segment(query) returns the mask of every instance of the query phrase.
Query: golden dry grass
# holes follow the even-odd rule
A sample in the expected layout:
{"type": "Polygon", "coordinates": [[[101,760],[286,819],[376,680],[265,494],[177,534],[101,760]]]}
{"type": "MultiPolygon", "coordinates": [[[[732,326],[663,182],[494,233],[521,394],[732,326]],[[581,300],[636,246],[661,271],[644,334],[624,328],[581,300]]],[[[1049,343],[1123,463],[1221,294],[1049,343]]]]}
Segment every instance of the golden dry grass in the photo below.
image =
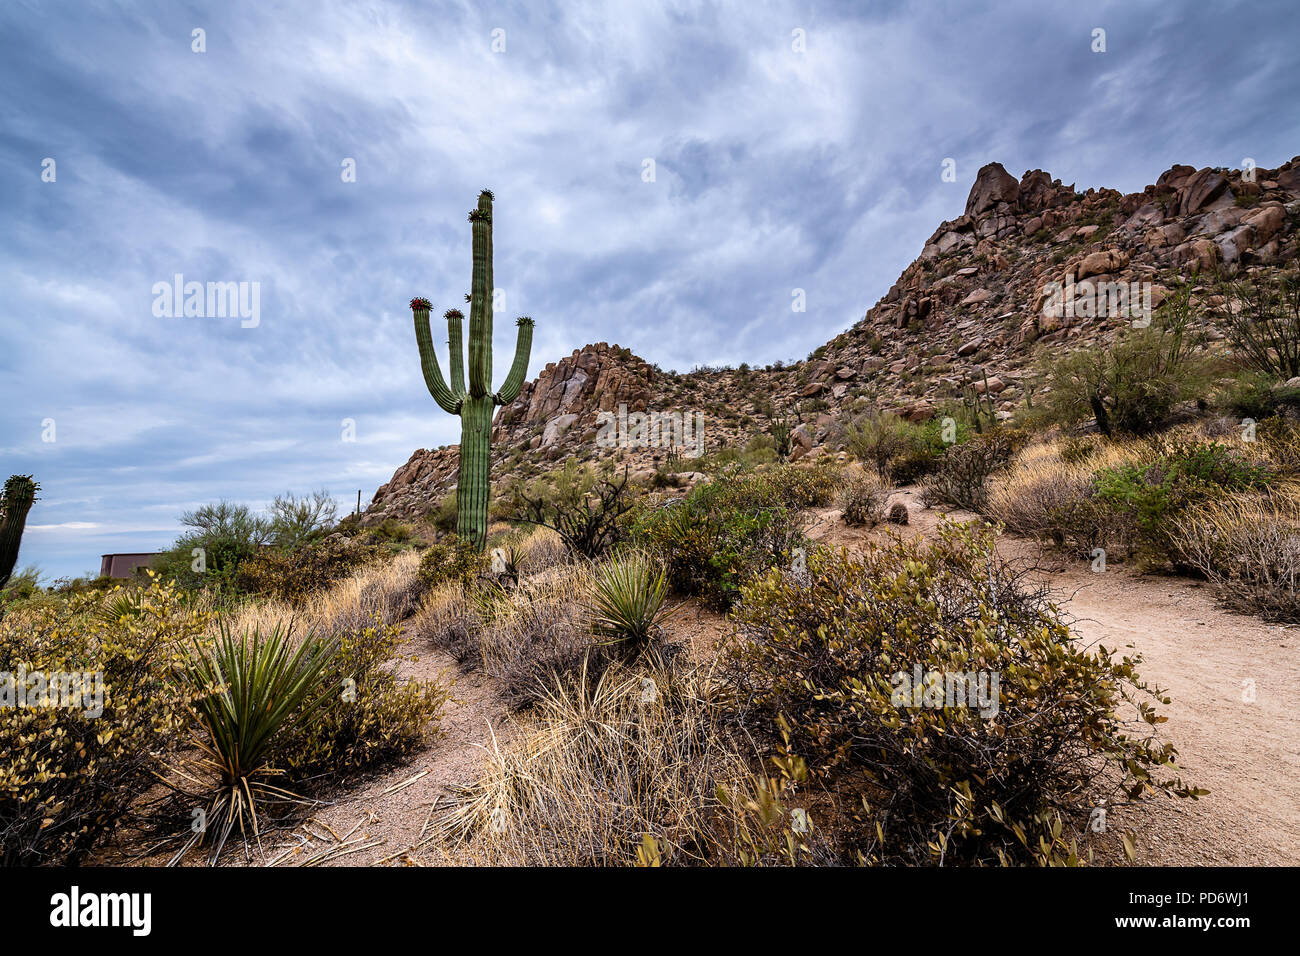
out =
{"type": "Polygon", "coordinates": [[[422,591],[416,573],[420,555],[412,550],[398,553],[391,562],[368,565],[353,575],[311,595],[302,607],[296,608],[277,600],[256,599],[247,602],[224,617],[233,633],[250,633],[255,627],[268,634],[278,623],[288,626],[292,622],[295,634],[300,636],[310,631],[329,633],[365,624],[377,613],[384,623],[395,623],[413,611],[422,591]]]}
{"type": "Polygon", "coordinates": [[[511,745],[489,749],[481,778],[459,792],[459,802],[439,820],[438,837],[460,847],[474,863],[501,865],[631,865],[647,854],[643,834],[654,836],[654,850],[664,862],[700,862],[726,808],[718,798],[718,786],[734,787],[748,778],[748,765],[723,731],[719,709],[706,690],[704,675],[694,672],[674,674],[656,669],[639,672],[615,666],[598,679],[559,686],[544,696],[511,745]]]}
{"type": "Polygon", "coordinates": [[[1266,493],[1214,501],[1198,506],[1175,518],[1174,540],[1182,559],[1210,579],[1221,602],[1230,608],[1276,620],[1300,622],[1300,482],[1292,480],[1277,484],[1266,493]]]}

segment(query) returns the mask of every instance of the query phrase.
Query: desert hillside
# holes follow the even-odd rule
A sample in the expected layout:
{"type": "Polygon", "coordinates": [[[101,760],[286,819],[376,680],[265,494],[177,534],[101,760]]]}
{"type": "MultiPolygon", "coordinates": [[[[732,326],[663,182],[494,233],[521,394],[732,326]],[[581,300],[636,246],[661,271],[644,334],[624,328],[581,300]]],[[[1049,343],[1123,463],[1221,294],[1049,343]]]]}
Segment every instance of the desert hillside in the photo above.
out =
{"type": "MultiPolygon", "coordinates": [[[[842,448],[846,422],[867,410],[895,411],[913,423],[932,418],[941,404],[987,390],[1003,420],[1032,397],[1031,367],[1037,354],[1094,348],[1112,343],[1146,301],[1157,310],[1177,283],[1193,281],[1195,293],[1211,294],[1199,278],[1223,270],[1249,275],[1273,272],[1300,257],[1300,161],[1298,156],[1277,169],[1231,170],[1174,165],[1139,193],[1093,188],[1081,193],[1041,170],[1026,171],[1018,181],[996,162],[981,168],[960,218],[941,223],[887,293],[854,325],[798,363],[760,368],[704,368],[686,373],[668,373],[618,345],[595,343],[547,365],[496,418],[493,433],[493,477],[526,476],[569,458],[594,459],[616,453],[595,442],[601,411],[689,410],[704,415],[706,443],[713,448],[736,445],[783,416],[794,423],[794,460],[842,448]],[[1086,283],[1131,293],[1124,309],[1094,308],[1086,283]],[[1078,295],[1068,306],[1061,300],[1071,291],[1078,295]]],[[[365,514],[364,523],[422,518],[455,485],[458,449],[418,449],[375,494],[365,514]]],[[[644,477],[662,461],[660,450],[617,449],[644,477]]],[[[1209,338],[1220,341],[1224,334],[1207,318],[1209,338]]]]}

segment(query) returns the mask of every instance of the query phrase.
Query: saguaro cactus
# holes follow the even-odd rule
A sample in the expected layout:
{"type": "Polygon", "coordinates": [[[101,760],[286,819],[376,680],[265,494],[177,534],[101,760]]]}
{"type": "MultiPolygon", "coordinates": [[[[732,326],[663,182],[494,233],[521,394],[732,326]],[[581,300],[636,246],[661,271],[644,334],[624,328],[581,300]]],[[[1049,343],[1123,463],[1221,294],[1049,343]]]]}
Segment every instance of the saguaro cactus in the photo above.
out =
{"type": "Polygon", "coordinates": [[[472,226],[472,286],[466,300],[470,303],[468,385],[466,389],[462,335],[463,313],[453,308],[444,313],[448,324],[450,387],[443,378],[432,340],[429,315],[431,304],[427,299],[415,298],[410,302],[424,378],[432,396],[442,409],[461,418],[462,430],[457,491],[457,534],[480,550],[485,548],[490,484],[490,434],[495,405],[508,405],[518,397],[527,372],[534,322],[527,316],[517,318],[518,334],[514,361],[500,391],[491,394],[493,299],[492,210],[493,193],[484,189],[468,218],[472,226]]]}
{"type": "Polygon", "coordinates": [[[0,500],[0,589],[8,582],[16,563],[27,516],[40,485],[29,476],[13,475],[5,482],[3,496],[0,500]]]}

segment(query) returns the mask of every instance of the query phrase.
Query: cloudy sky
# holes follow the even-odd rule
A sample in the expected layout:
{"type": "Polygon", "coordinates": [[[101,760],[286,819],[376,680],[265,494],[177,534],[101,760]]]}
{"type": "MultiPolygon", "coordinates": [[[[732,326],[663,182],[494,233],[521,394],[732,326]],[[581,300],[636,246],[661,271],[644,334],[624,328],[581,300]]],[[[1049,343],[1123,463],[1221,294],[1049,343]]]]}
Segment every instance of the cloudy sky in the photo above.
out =
{"type": "MultiPolygon", "coordinates": [[[[976,2],[507,3],[6,0],[0,4],[0,472],[34,474],[43,484],[19,561],[55,577],[97,569],[101,552],[160,549],[175,537],[179,512],[224,497],[263,507],[275,493],[325,487],[345,504],[368,498],[415,449],[457,441],[458,422],[438,410],[421,382],[407,301],[419,293],[442,309],[460,303],[470,281],[469,211],[481,186],[496,191],[495,273],[508,317],[528,313],[537,320],[532,372],[590,341],[619,342],[666,369],[801,357],[858,319],[889,287],[940,221],[960,214],[978,166],[996,159],[1015,175],[1036,167],[1076,185],[1140,189],[1172,164],[1274,167],[1300,151],[1300,21],[1291,2],[1000,2],[992,13],[976,2]],[[153,290],[180,274],[188,282],[243,282],[260,292],[256,319],[170,315],[153,290]],[[806,290],[807,313],[791,313],[792,289],[806,290]],[[944,159],[956,160],[957,182],[941,181],[944,159]]],[[[513,355],[513,322],[497,321],[497,383],[513,355]]]]}

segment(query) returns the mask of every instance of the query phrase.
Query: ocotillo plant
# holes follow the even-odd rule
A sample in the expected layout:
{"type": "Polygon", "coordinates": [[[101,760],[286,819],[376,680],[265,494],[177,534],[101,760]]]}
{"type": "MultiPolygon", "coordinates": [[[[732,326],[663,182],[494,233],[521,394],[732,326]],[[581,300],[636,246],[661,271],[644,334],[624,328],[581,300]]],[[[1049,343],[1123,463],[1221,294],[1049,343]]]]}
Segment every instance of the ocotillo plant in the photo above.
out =
{"type": "Polygon", "coordinates": [[[514,362],[499,392],[491,393],[493,300],[492,192],[484,189],[468,218],[472,226],[472,292],[465,297],[470,302],[468,388],[465,384],[462,336],[463,313],[456,309],[446,311],[449,340],[450,388],[442,376],[431,337],[428,299],[416,298],[410,302],[424,378],[434,400],[444,411],[461,417],[462,431],[457,491],[457,534],[481,551],[485,548],[490,484],[490,435],[495,405],[510,405],[518,396],[527,372],[534,322],[527,316],[517,318],[519,328],[514,362]]]}
{"type": "Polygon", "coordinates": [[[16,563],[27,516],[40,485],[29,476],[13,475],[5,482],[3,496],[0,500],[0,589],[6,585],[16,563]]]}

